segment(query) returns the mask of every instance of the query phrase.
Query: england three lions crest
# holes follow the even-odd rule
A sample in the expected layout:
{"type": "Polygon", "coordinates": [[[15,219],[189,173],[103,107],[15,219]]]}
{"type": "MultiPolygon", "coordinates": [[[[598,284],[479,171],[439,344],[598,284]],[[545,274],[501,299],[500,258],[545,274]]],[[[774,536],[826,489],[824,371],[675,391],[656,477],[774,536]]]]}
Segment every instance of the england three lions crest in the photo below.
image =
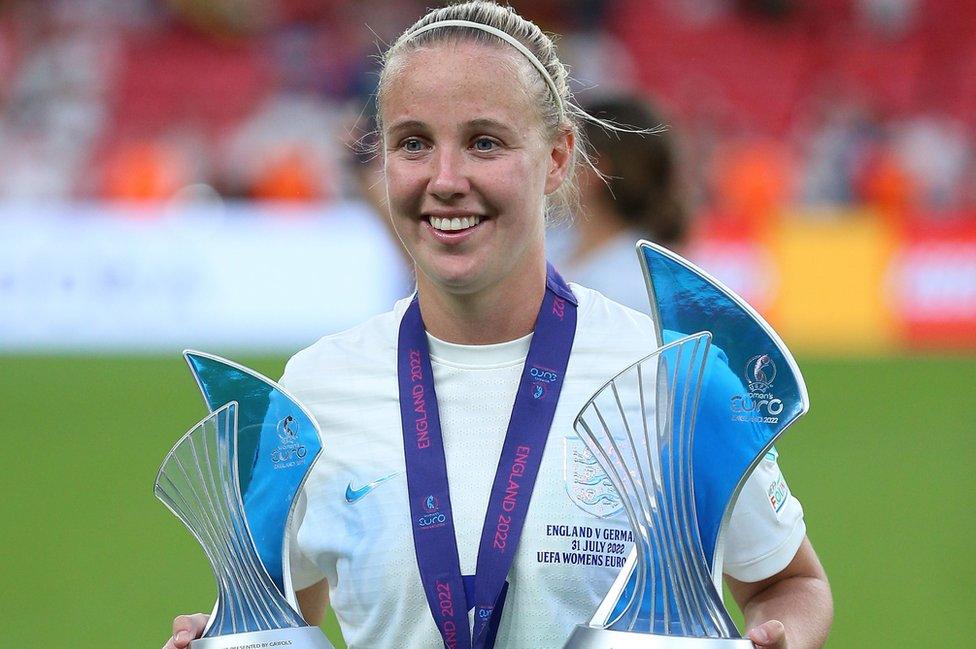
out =
{"type": "Polygon", "coordinates": [[[567,436],[564,440],[564,482],[567,493],[572,501],[584,511],[594,516],[605,518],[613,515],[622,509],[621,499],[608,476],[595,456],[578,436],[567,436]]]}

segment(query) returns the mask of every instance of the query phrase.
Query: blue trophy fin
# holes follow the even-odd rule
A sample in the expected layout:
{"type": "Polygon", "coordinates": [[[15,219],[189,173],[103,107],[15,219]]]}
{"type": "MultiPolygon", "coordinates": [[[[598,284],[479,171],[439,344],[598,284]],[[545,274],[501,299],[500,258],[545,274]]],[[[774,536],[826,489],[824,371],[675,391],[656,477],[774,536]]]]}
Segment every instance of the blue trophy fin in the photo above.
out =
{"type": "Polygon", "coordinates": [[[708,472],[707,481],[695,481],[698,521],[707,560],[714,567],[716,545],[721,528],[743,483],[780,434],[810,408],[807,388],[793,355],[765,319],[732,290],[695,265],[663,247],[647,241],[640,241],[637,246],[647,285],[653,316],[666,342],[700,331],[711,331],[717,358],[710,362],[711,389],[703,394],[696,431],[696,474],[708,472]],[[706,399],[728,396],[724,403],[708,403],[706,399]],[[726,449],[724,439],[736,442],[733,449],[726,449]],[[715,454],[718,450],[735,452],[733,456],[715,454]],[[724,462],[707,461],[721,456],[724,462]]]}
{"type": "Polygon", "coordinates": [[[237,456],[239,485],[246,520],[260,559],[274,583],[290,604],[297,607],[292,588],[285,541],[287,524],[296,499],[314,461],[322,450],[320,432],[314,419],[303,406],[277,383],[247,368],[217,356],[187,349],[184,356],[211,412],[216,411],[230,401],[238,402],[237,456]]]}
{"type": "MultiPolygon", "coordinates": [[[[694,432],[694,503],[704,560],[709,567],[717,588],[721,589],[720,556],[723,535],[735,500],[749,475],[784,430],[810,408],[807,389],[794,357],[770,325],[744,300],[703,270],[662,246],[641,240],[636,247],[644,273],[659,346],[671,343],[698,332],[711,332],[712,339],[694,432]]],[[[601,625],[618,618],[634,604],[632,595],[638,591],[637,563],[632,556],[590,624],[601,625]]],[[[642,610],[654,608],[660,603],[641,602],[642,610]]]]}

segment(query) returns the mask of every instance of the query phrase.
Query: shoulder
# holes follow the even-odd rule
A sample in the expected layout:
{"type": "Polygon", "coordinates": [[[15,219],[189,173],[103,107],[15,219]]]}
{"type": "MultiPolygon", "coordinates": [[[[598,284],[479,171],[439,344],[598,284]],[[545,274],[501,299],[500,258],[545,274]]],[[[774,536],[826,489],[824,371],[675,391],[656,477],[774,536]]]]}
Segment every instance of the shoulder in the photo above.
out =
{"type": "Polygon", "coordinates": [[[654,322],[648,315],[629,308],[608,298],[598,291],[571,283],[571,288],[579,303],[577,328],[571,361],[577,371],[587,375],[591,374],[606,379],[654,351],[659,347],[654,322]]]}
{"type": "Polygon", "coordinates": [[[395,354],[400,320],[409,303],[409,298],[397,301],[392,310],[373,317],[347,330],[322,337],[314,343],[293,355],[287,363],[280,383],[294,392],[311,383],[315,384],[330,376],[338,377],[350,376],[349,371],[369,374],[368,368],[385,369],[385,365],[395,363],[395,354]]]}
{"type": "Polygon", "coordinates": [[[655,328],[654,322],[649,315],[623,305],[607,297],[600,292],[571,282],[570,286],[579,303],[577,336],[582,336],[582,342],[592,341],[603,347],[610,346],[632,347],[637,342],[642,349],[647,343],[652,349],[657,347],[655,328]]]}
{"type": "MultiPolygon", "coordinates": [[[[675,342],[689,334],[665,330],[658,332],[656,323],[649,315],[620,304],[597,291],[574,283],[570,285],[579,302],[577,333],[574,348],[574,356],[578,361],[598,367],[603,371],[615,368],[620,370],[654,352],[662,346],[675,342]]],[[[724,351],[714,344],[708,347],[706,384],[712,392],[729,393],[741,391],[741,382],[728,365],[729,361],[724,351]]]]}
{"type": "Polygon", "coordinates": [[[570,283],[570,287],[579,302],[580,322],[589,327],[612,326],[620,326],[628,329],[636,329],[653,333],[654,325],[649,315],[624,305],[608,297],[599,291],[574,283],[570,283]]]}

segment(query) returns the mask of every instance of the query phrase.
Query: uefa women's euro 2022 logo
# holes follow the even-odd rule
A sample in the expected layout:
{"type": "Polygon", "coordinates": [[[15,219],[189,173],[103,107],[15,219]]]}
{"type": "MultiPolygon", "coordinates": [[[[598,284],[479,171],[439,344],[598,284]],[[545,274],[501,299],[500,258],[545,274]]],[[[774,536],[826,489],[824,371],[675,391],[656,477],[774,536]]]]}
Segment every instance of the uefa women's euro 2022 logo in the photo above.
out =
{"type": "Polygon", "coordinates": [[[446,524],[446,515],[439,511],[439,501],[432,493],[423,500],[423,512],[417,520],[417,525],[423,529],[435,529],[441,527],[446,524]]]}
{"type": "Polygon", "coordinates": [[[277,437],[280,443],[271,453],[272,462],[275,469],[284,469],[306,464],[307,448],[300,443],[299,434],[300,430],[298,421],[292,416],[288,415],[279,421],[276,426],[277,437]]]}
{"type": "Polygon", "coordinates": [[[528,372],[531,383],[531,391],[533,399],[539,400],[544,398],[548,391],[551,384],[555,383],[558,379],[558,373],[554,370],[541,366],[536,365],[529,368],[528,372]]]}
{"type": "Polygon", "coordinates": [[[744,373],[748,391],[748,395],[736,395],[731,398],[732,421],[769,424],[777,424],[784,407],[783,402],[772,393],[772,386],[777,374],[776,364],[768,354],[760,354],[752,357],[746,362],[744,373]]]}

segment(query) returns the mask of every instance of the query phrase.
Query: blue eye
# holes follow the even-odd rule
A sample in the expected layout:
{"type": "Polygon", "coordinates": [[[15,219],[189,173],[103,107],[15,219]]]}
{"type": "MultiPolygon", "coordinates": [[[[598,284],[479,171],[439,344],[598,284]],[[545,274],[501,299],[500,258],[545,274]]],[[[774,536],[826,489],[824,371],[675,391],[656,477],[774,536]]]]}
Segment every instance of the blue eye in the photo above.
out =
{"type": "Polygon", "coordinates": [[[480,137],[475,140],[473,144],[476,151],[483,152],[491,152],[497,147],[497,143],[492,139],[485,137],[480,137]]]}
{"type": "Polygon", "coordinates": [[[401,146],[406,152],[411,153],[420,153],[423,149],[423,142],[416,138],[408,138],[402,142],[401,146]]]}

